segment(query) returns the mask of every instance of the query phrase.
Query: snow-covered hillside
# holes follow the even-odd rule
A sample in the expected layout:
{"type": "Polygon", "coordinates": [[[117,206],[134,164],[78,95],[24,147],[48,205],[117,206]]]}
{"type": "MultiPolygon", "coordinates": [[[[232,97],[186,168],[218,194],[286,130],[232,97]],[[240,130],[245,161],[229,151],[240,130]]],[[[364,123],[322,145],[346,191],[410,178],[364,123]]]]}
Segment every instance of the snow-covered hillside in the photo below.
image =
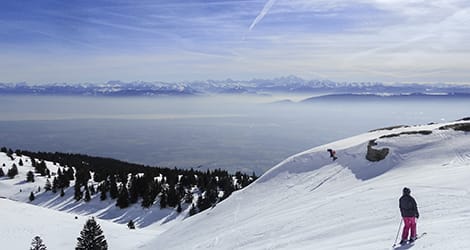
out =
{"type": "MultiPolygon", "coordinates": [[[[12,200],[22,202],[27,202],[32,204],[70,213],[91,216],[116,222],[122,224],[126,224],[132,219],[138,227],[154,227],[161,230],[170,226],[175,222],[181,221],[188,216],[189,207],[186,203],[182,205],[184,212],[178,213],[174,208],[161,209],[157,206],[145,209],[138,204],[135,204],[126,209],[121,209],[116,206],[116,200],[109,198],[101,202],[99,192],[91,196],[90,202],[79,201],[75,201],[74,196],[74,180],[71,181],[70,187],[64,189],[65,193],[64,197],[60,197],[60,191],[54,193],[50,191],[47,192],[43,189],[48,178],[51,183],[54,176],[56,176],[59,166],[64,170],[64,166],[60,166],[48,161],[44,161],[51,174],[51,178],[43,177],[36,173],[35,174],[34,182],[26,182],[27,172],[34,171],[30,157],[13,154],[13,160],[4,153],[0,151],[0,165],[5,175],[14,163],[18,169],[18,175],[11,179],[6,176],[0,178],[0,196],[12,200]],[[36,198],[32,201],[29,201],[29,197],[32,191],[36,198]],[[23,166],[19,163],[21,159],[23,166]]],[[[90,184],[97,188],[98,184],[90,179],[90,184]]]]}
{"type": "Polygon", "coordinates": [[[398,202],[403,187],[410,187],[419,207],[421,216],[418,222],[418,233],[428,233],[414,244],[413,249],[470,249],[470,185],[470,132],[437,129],[444,124],[428,125],[379,130],[318,147],[291,157],[276,166],[247,188],[236,193],[213,209],[189,218],[143,245],[139,249],[183,249],[359,249],[363,250],[392,249],[400,222],[398,202]],[[368,143],[377,138],[375,148],[389,148],[389,153],[383,161],[371,162],[365,159],[368,143]],[[379,136],[431,129],[431,134],[410,133],[397,136],[377,139],[379,136]],[[338,160],[332,162],[327,151],[328,147],[337,150],[338,160]]]}
{"type": "MultiPolygon", "coordinates": [[[[236,192],[213,208],[179,221],[171,226],[159,222],[130,232],[125,225],[99,219],[110,249],[137,249],[141,250],[170,249],[356,249],[364,250],[392,249],[400,222],[398,199],[404,186],[410,187],[419,207],[421,216],[418,222],[418,233],[428,233],[413,245],[400,249],[470,249],[470,185],[470,132],[439,128],[446,125],[463,124],[470,126],[470,121],[459,121],[451,123],[392,128],[373,131],[312,149],[290,157],[273,168],[247,188],[236,192]],[[389,152],[385,159],[375,162],[368,161],[365,157],[371,140],[376,140],[373,149],[388,148],[389,152]],[[330,147],[336,151],[338,159],[333,162],[327,151],[330,147]]],[[[100,214],[100,218],[107,218],[103,211],[96,210],[92,213],[73,208],[73,201],[52,207],[63,211],[56,211],[27,204],[29,193],[37,189],[37,183],[27,183],[23,180],[26,173],[20,167],[21,178],[11,180],[7,177],[0,178],[0,205],[0,242],[9,249],[26,249],[34,235],[41,235],[49,249],[72,249],[87,217],[100,214]],[[73,218],[82,211],[84,216],[73,218]]],[[[48,207],[53,201],[43,194],[33,204],[48,207]]],[[[11,159],[0,153],[0,163],[11,164],[11,159]]],[[[119,221],[111,210],[106,210],[112,219],[119,221]]],[[[53,165],[48,165],[53,172],[53,165]]],[[[8,166],[3,168],[5,173],[8,166]]]]}
{"type": "MultiPolygon", "coordinates": [[[[72,215],[72,214],[42,207],[0,198],[0,241],[1,239],[0,248],[12,250],[30,249],[32,238],[37,235],[41,237],[48,249],[52,250],[57,249],[74,249],[77,243],[77,237],[79,237],[85,223],[89,216],[72,215]]],[[[155,232],[151,230],[140,229],[138,230],[130,230],[124,225],[105,220],[97,220],[101,227],[106,240],[110,249],[134,249],[136,245],[146,242],[155,237],[155,232]]]]}
{"type": "MultiPolygon", "coordinates": [[[[92,217],[97,218],[102,227],[110,249],[133,249],[138,242],[148,241],[157,234],[179,222],[188,216],[189,208],[187,204],[182,205],[184,210],[180,214],[173,208],[161,209],[158,205],[150,208],[142,208],[139,204],[135,204],[126,209],[121,209],[116,206],[116,200],[108,199],[101,201],[99,192],[91,196],[90,202],[78,201],[74,199],[74,183],[72,179],[70,187],[64,189],[65,194],[62,198],[59,192],[45,191],[45,185],[48,178],[34,172],[34,182],[27,182],[27,173],[34,170],[31,158],[27,156],[19,156],[14,153],[9,157],[6,153],[0,152],[0,167],[5,174],[15,165],[19,172],[13,179],[6,176],[0,178],[0,243],[0,249],[28,249],[32,238],[37,235],[41,236],[48,249],[73,249],[77,243],[76,239],[79,235],[86,220],[92,217]],[[138,230],[129,230],[127,224],[132,219],[135,223],[138,230]],[[35,197],[32,202],[29,198],[32,192],[35,197]]],[[[65,167],[48,161],[44,161],[51,174],[50,182],[57,175],[58,169],[65,167]]],[[[90,186],[99,184],[90,180],[90,186]]]]}

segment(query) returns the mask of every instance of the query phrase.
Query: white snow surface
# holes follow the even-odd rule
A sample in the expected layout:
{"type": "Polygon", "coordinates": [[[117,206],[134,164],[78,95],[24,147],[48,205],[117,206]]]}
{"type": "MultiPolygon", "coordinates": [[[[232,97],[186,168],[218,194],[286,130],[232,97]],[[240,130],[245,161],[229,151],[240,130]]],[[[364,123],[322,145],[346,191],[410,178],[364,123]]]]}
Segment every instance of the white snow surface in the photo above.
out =
{"type": "Polygon", "coordinates": [[[418,233],[428,233],[412,245],[398,249],[470,249],[470,185],[470,133],[451,130],[437,130],[442,124],[437,124],[371,132],[315,148],[293,156],[280,163],[247,188],[237,192],[214,208],[189,218],[138,248],[143,250],[160,249],[358,249],[365,250],[392,249],[401,219],[397,202],[404,186],[409,187],[418,204],[421,216],[418,222],[418,233]],[[365,159],[368,141],[383,135],[418,130],[433,130],[429,136],[420,134],[378,139],[376,148],[388,147],[390,154],[382,161],[372,163],[365,159]],[[328,148],[336,149],[338,160],[333,162],[329,156],[328,148]]]}
{"type": "MultiPolygon", "coordinates": [[[[131,231],[123,224],[118,224],[114,215],[112,220],[98,220],[111,249],[136,249],[143,250],[166,249],[357,249],[365,250],[392,249],[401,220],[398,207],[398,201],[403,187],[409,187],[418,204],[420,215],[418,222],[418,234],[428,233],[415,243],[398,249],[470,249],[470,184],[470,132],[437,129],[447,123],[378,130],[317,147],[293,156],[278,164],[247,188],[236,192],[213,208],[188,218],[181,218],[167,227],[160,221],[146,227],[131,231]],[[376,148],[389,148],[390,152],[383,161],[371,162],[365,159],[368,141],[376,138],[376,148]],[[377,139],[383,135],[420,130],[432,130],[432,135],[404,134],[394,137],[377,139]],[[336,149],[338,160],[334,161],[329,157],[328,148],[336,149]]],[[[0,241],[3,249],[27,249],[34,235],[40,235],[49,249],[73,249],[80,232],[88,216],[100,214],[87,212],[75,219],[75,215],[88,209],[54,211],[50,208],[46,194],[41,200],[29,205],[26,197],[36,184],[23,182],[23,177],[11,180],[2,176],[0,183],[0,222],[0,241]],[[21,195],[17,193],[20,188],[24,189],[21,195]]],[[[0,153],[0,164],[7,161],[6,173],[11,160],[0,153]]],[[[137,208],[131,208],[132,213],[137,213],[137,208]]],[[[468,123],[468,121],[459,121],[453,123],[468,123]]],[[[100,218],[107,218],[102,213],[100,218]]]]}
{"type": "MultiPolygon", "coordinates": [[[[0,249],[18,250],[25,249],[30,249],[32,238],[37,235],[41,237],[48,250],[63,249],[74,249],[77,243],[77,237],[79,237],[85,223],[89,216],[77,216],[76,220],[74,215],[68,213],[33,205],[6,199],[0,199],[0,206],[1,210],[0,215],[0,236],[1,242],[0,249]]],[[[155,233],[149,230],[134,230],[130,231],[127,226],[111,222],[111,221],[96,219],[101,227],[108,244],[108,249],[134,249],[136,244],[141,244],[155,237],[155,233]]]]}

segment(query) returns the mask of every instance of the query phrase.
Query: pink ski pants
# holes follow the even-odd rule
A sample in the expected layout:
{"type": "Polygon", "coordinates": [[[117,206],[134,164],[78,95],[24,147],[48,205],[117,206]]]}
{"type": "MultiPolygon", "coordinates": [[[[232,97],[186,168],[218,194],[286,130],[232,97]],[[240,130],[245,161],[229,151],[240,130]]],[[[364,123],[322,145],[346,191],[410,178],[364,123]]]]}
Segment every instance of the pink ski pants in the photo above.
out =
{"type": "Polygon", "coordinates": [[[402,240],[408,240],[408,236],[411,230],[411,238],[416,238],[416,218],[414,217],[403,217],[404,222],[404,226],[402,236],[402,240]]]}

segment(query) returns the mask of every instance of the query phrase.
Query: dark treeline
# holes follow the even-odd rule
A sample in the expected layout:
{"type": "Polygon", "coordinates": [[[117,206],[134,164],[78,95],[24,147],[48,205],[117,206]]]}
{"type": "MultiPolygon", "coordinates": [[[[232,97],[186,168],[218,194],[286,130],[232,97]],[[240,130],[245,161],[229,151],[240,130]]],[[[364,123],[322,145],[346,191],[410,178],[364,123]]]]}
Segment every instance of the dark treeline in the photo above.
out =
{"type": "MultiPolygon", "coordinates": [[[[52,183],[48,180],[45,187],[45,191],[60,192],[62,197],[66,188],[70,187],[70,182],[75,179],[74,190],[74,197],[77,201],[82,200],[86,202],[90,200],[93,195],[98,194],[101,200],[116,199],[116,207],[125,208],[133,204],[140,203],[142,207],[148,208],[157,205],[161,208],[171,207],[181,212],[183,202],[191,206],[190,211],[191,215],[211,207],[228,197],[231,193],[247,186],[257,178],[253,172],[252,176],[239,172],[232,174],[220,169],[203,171],[190,169],[164,168],[147,166],[120,161],[115,159],[91,156],[79,154],[40,152],[35,152],[16,150],[16,155],[30,156],[35,173],[52,178],[52,183]],[[60,166],[57,172],[51,173],[44,161],[49,161],[60,166]]],[[[12,149],[1,148],[2,152],[12,155],[12,149]]]]}

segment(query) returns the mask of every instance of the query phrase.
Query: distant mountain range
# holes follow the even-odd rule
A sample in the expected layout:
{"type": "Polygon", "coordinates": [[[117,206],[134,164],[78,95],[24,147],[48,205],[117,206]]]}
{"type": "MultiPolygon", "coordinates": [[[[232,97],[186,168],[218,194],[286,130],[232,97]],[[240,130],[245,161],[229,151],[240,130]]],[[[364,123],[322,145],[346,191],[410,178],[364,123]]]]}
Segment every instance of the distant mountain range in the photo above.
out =
{"type": "Polygon", "coordinates": [[[395,100],[400,101],[411,100],[415,101],[426,100],[439,100],[450,99],[454,100],[461,99],[466,99],[470,98],[470,93],[460,92],[457,93],[453,92],[447,93],[405,93],[407,94],[400,93],[396,94],[394,93],[382,94],[360,93],[335,94],[331,94],[319,96],[311,97],[300,102],[305,103],[319,102],[338,101],[366,101],[389,100],[395,100]]]}
{"type": "Polygon", "coordinates": [[[43,84],[15,83],[0,83],[0,94],[37,95],[61,95],[84,96],[192,96],[212,94],[252,94],[257,95],[282,92],[285,93],[366,93],[379,94],[384,93],[391,94],[414,93],[470,93],[470,86],[445,84],[385,84],[377,82],[336,82],[328,80],[307,80],[294,76],[288,76],[271,79],[255,79],[244,81],[239,81],[230,79],[222,80],[215,80],[179,82],[174,83],[157,81],[151,82],[137,81],[133,82],[111,81],[104,83],[83,83],[71,84],[65,83],[43,84]]]}

